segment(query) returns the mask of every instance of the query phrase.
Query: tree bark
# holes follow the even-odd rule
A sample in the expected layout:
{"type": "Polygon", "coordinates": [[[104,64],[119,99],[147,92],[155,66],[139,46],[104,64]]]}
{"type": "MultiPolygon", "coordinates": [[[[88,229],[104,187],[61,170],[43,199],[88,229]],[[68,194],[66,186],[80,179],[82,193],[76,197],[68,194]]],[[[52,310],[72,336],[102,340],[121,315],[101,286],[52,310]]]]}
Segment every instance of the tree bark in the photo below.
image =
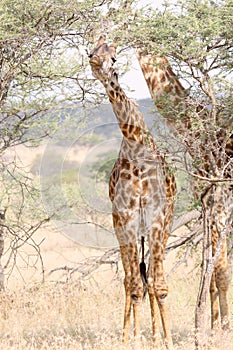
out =
{"type": "Polygon", "coordinates": [[[208,298],[211,279],[214,269],[212,254],[212,232],[209,221],[210,215],[210,209],[206,202],[206,197],[213,186],[209,186],[205,192],[202,197],[203,219],[203,240],[202,263],[202,269],[201,278],[197,300],[195,312],[195,346],[196,350],[202,349],[206,349],[207,345],[207,336],[206,334],[208,317],[207,310],[207,300],[208,298]]]}
{"type": "Polygon", "coordinates": [[[0,210],[0,287],[0,291],[4,290],[4,271],[2,265],[1,260],[4,250],[4,226],[2,225],[1,224],[5,219],[5,210],[0,210]]]}
{"type": "Polygon", "coordinates": [[[228,223],[224,219],[228,217],[228,209],[224,214],[224,202],[222,203],[220,198],[218,185],[209,185],[207,188],[201,198],[202,202],[203,216],[203,242],[202,265],[202,272],[195,312],[195,344],[196,350],[202,350],[207,349],[207,336],[206,332],[208,328],[208,324],[207,301],[209,293],[211,280],[216,265],[218,261],[223,247],[223,243],[226,239],[227,233],[229,229],[230,222],[228,223]],[[216,225],[216,229],[218,233],[218,241],[213,255],[213,242],[212,238],[214,225],[216,225]],[[222,217],[217,217],[218,222],[216,222],[216,213],[219,206],[221,207],[221,211],[222,217]]]}

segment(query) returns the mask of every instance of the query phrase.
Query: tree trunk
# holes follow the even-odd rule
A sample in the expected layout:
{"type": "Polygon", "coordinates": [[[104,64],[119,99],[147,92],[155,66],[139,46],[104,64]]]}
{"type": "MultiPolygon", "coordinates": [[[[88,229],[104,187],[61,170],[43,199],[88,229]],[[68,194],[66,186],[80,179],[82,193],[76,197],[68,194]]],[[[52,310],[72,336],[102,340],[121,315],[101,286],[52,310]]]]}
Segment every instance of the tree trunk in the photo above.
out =
{"type": "Polygon", "coordinates": [[[196,350],[207,349],[207,336],[206,332],[208,327],[207,299],[209,294],[211,279],[216,265],[218,261],[223,247],[223,243],[226,239],[227,233],[231,224],[229,217],[230,208],[227,208],[224,201],[222,201],[224,188],[217,185],[210,185],[206,190],[202,196],[203,222],[203,242],[202,265],[202,272],[195,312],[195,333],[196,331],[195,342],[196,350]],[[213,252],[213,244],[212,237],[214,229],[218,235],[218,240],[213,252]]]}
{"type": "Polygon", "coordinates": [[[4,290],[4,272],[1,262],[2,255],[4,250],[4,235],[2,231],[3,231],[1,227],[0,229],[0,291],[3,290],[4,290]]]}
{"type": "Polygon", "coordinates": [[[202,271],[201,278],[195,312],[195,344],[196,350],[202,349],[206,349],[207,343],[207,336],[206,334],[208,317],[207,310],[207,301],[209,293],[211,278],[214,268],[212,254],[212,233],[210,221],[210,216],[211,212],[210,208],[206,204],[206,197],[212,187],[208,187],[202,197],[203,219],[203,240],[202,263],[202,271]]]}
{"type": "Polygon", "coordinates": [[[1,263],[1,259],[3,254],[4,248],[4,227],[5,226],[1,225],[1,222],[4,222],[5,220],[5,214],[6,210],[0,210],[0,292],[2,290],[4,290],[4,271],[1,263]]]}
{"type": "Polygon", "coordinates": [[[202,274],[198,297],[197,300],[195,312],[195,342],[196,350],[203,349],[207,349],[207,336],[206,332],[208,327],[208,323],[207,300],[209,295],[209,291],[212,273],[214,268],[212,263],[208,263],[206,267],[208,269],[206,270],[202,269],[202,274]]]}

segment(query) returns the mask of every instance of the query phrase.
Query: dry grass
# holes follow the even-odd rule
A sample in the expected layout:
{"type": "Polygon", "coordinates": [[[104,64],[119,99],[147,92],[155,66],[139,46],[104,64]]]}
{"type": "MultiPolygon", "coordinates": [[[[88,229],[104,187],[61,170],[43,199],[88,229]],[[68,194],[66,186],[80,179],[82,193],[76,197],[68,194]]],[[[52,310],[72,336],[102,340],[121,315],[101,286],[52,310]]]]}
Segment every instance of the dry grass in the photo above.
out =
{"type": "MultiPolygon", "coordinates": [[[[7,285],[8,291],[0,297],[0,349],[35,350],[39,349],[64,350],[125,350],[120,342],[121,337],[124,301],[123,274],[121,265],[117,276],[115,269],[108,266],[101,266],[88,281],[77,282],[78,275],[74,275],[72,280],[68,283],[64,283],[66,277],[62,271],[49,275],[51,269],[61,266],[76,266],[77,262],[89,257],[103,254],[103,252],[80,246],[72,242],[59,233],[47,228],[46,231],[41,230],[34,237],[40,241],[44,237],[46,238],[41,246],[41,252],[44,258],[46,277],[46,284],[39,284],[40,276],[40,269],[31,269],[27,266],[19,265],[25,281],[24,285],[18,274],[12,275],[7,285]]],[[[180,266],[168,279],[170,312],[172,323],[172,328],[175,350],[194,350],[194,338],[193,334],[195,305],[198,289],[199,277],[193,261],[189,259],[187,263],[180,266]]],[[[151,341],[151,326],[148,297],[142,307],[142,344],[139,350],[153,350],[153,345],[151,341]]],[[[219,333],[211,338],[209,350],[233,350],[231,335],[219,333]]],[[[166,261],[166,271],[170,271],[174,266],[177,259],[176,252],[168,254],[166,261]]],[[[134,347],[133,340],[127,349],[132,350],[134,347]]],[[[232,287],[229,300],[233,300],[232,287]]],[[[231,313],[233,313],[233,306],[231,302],[231,313]]],[[[160,350],[165,350],[162,345],[160,350]]]]}
{"type": "MultiPolygon", "coordinates": [[[[46,239],[41,247],[45,265],[46,275],[46,284],[38,284],[41,270],[27,269],[21,271],[24,275],[25,285],[16,274],[12,277],[7,285],[9,291],[1,295],[0,306],[0,349],[37,350],[41,349],[62,350],[125,350],[120,341],[121,337],[124,301],[123,273],[120,265],[117,277],[115,270],[108,266],[104,266],[96,271],[92,277],[81,283],[77,281],[78,275],[74,275],[72,280],[68,283],[63,283],[66,279],[61,272],[49,276],[50,269],[66,265],[76,266],[77,262],[93,255],[102,254],[102,252],[79,246],[58,233],[49,230],[38,232],[38,240],[45,235],[46,239]]],[[[199,280],[199,276],[190,258],[186,265],[181,265],[171,276],[168,280],[170,292],[169,299],[172,328],[175,350],[194,350],[194,313],[199,280]]],[[[142,307],[142,344],[139,349],[150,350],[154,349],[151,340],[151,326],[148,297],[142,307]]],[[[224,334],[220,332],[211,338],[209,349],[214,350],[233,350],[231,334],[224,334]]],[[[176,252],[169,254],[166,260],[166,270],[170,271],[177,259],[176,252]]],[[[134,349],[133,340],[127,349],[134,349]]],[[[232,288],[229,300],[233,300],[232,288]]],[[[231,312],[233,312],[233,306],[231,302],[231,312]]],[[[166,350],[162,345],[160,350],[166,350]]]]}
{"type": "MultiPolygon", "coordinates": [[[[84,284],[77,283],[59,284],[48,283],[41,285],[36,285],[32,288],[17,290],[13,293],[6,293],[1,296],[0,343],[0,349],[15,349],[26,350],[31,349],[76,350],[83,349],[87,350],[94,349],[98,350],[123,349],[120,341],[123,311],[123,292],[122,281],[117,279],[106,284],[104,290],[97,287],[95,283],[90,281],[84,284]]],[[[181,293],[173,288],[170,298],[170,304],[174,300],[174,307],[171,311],[171,316],[173,320],[173,330],[175,346],[175,350],[194,349],[192,328],[193,324],[193,310],[195,294],[186,289],[188,285],[183,284],[181,293]]],[[[148,300],[142,306],[142,344],[140,349],[153,349],[150,339],[151,333],[148,300]]],[[[228,350],[233,349],[229,334],[216,334],[209,349],[216,350],[228,350]]],[[[133,342],[127,349],[134,349],[133,342]]],[[[174,287],[175,280],[170,287],[174,287]]]]}

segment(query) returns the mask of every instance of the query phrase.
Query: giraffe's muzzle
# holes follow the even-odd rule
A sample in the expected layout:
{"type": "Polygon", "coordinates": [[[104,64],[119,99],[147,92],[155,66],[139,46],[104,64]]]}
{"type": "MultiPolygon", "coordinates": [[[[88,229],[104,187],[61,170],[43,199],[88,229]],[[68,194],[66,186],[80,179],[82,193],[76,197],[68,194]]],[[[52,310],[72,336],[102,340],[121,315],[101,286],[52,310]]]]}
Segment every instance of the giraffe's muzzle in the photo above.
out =
{"type": "Polygon", "coordinates": [[[89,61],[90,65],[93,66],[97,67],[101,67],[101,65],[100,58],[98,56],[94,55],[89,55],[90,60],[89,61]]]}

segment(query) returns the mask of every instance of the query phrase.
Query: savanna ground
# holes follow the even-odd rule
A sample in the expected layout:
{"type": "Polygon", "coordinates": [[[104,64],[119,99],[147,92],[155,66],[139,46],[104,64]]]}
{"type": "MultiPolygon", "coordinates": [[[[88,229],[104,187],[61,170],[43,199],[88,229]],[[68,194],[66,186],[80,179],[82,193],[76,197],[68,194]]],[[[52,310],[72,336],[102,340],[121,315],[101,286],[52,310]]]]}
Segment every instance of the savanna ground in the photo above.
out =
{"type": "MultiPolygon", "coordinates": [[[[38,242],[42,242],[40,248],[44,263],[45,282],[41,283],[42,274],[39,263],[30,247],[25,248],[24,255],[18,262],[18,267],[6,282],[6,291],[1,293],[0,325],[0,350],[17,349],[22,350],[37,349],[68,350],[95,349],[99,350],[124,349],[121,342],[124,301],[123,274],[121,264],[102,265],[92,273],[85,277],[77,272],[69,276],[68,271],[56,269],[64,266],[75,267],[85,262],[87,258],[101,256],[104,251],[82,246],[72,241],[49,225],[36,233],[34,239],[38,242]]],[[[179,265],[175,271],[171,272],[177,260],[182,254],[182,250],[170,252],[167,256],[165,264],[170,292],[168,298],[175,350],[185,350],[194,349],[194,313],[199,281],[200,264],[200,252],[194,252],[191,258],[179,265]]],[[[142,344],[140,349],[154,349],[151,340],[151,326],[148,296],[142,306],[142,318],[141,322],[142,336],[142,344]]],[[[220,332],[211,338],[209,349],[214,350],[233,350],[233,342],[232,335],[220,332]]],[[[233,294],[232,286],[229,297],[231,308],[231,314],[233,314],[233,294]]],[[[128,349],[134,348],[132,339],[128,349]]],[[[161,345],[161,350],[165,349],[161,345]]]]}

